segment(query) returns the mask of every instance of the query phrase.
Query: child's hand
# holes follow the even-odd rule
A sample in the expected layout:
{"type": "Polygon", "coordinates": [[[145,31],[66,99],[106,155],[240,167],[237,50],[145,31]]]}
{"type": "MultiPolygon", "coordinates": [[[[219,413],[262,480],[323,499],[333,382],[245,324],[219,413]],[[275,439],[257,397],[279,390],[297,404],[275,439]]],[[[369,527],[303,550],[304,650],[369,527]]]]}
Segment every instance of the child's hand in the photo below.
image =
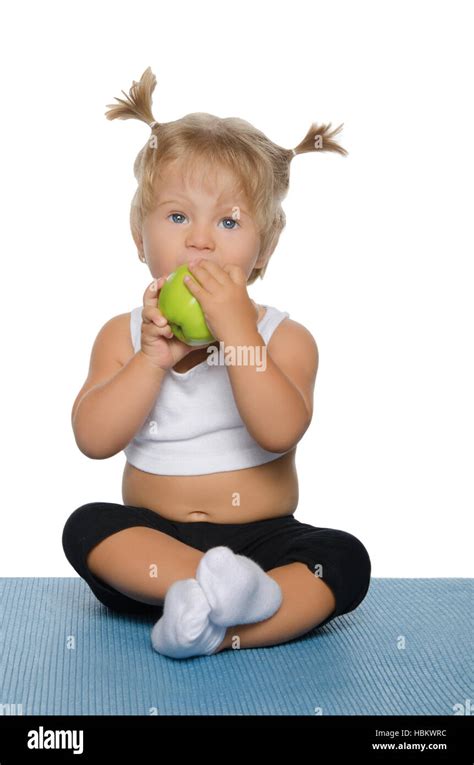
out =
{"type": "Polygon", "coordinates": [[[166,319],[157,307],[159,292],[165,280],[163,276],[157,280],[150,285],[146,288],[143,299],[141,338],[141,350],[155,366],[165,370],[170,369],[195,348],[182,342],[174,336],[166,319]]]}
{"type": "Polygon", "coordinates": [[[200,304],[205,316],[206,322],[210,331],[217,340],[230,344],[233,337],[240,336],[245,338],[245,333],[256,329],[257,317],[258,312],[249,297],[246,287],[246,275],[239,266],[232,264],[226,264],[223,268],[216,263],[208,259],[199,257],[190,262],[189,269],[195,279],[185,277],[184,282],[190,291],[200,304]]]}

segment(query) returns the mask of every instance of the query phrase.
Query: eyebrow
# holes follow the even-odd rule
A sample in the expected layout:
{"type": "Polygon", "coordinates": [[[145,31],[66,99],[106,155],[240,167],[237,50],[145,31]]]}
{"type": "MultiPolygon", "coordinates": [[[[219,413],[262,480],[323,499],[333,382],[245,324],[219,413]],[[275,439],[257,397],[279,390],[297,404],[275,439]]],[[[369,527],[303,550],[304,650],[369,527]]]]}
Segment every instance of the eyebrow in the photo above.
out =
{"type": "MultiPolygon", "coordinates": [[[[245,208],[239,205],[236,205],[232,203],[227,204],[225,203],[217,204],[215,209],[220,210],[224,208],[232,208],[238,206],[241,212],[246,215],[250,215],[245,208]]],[[[158,208],[165,205],[173,204],[177,204],[179,205],[183,203],[186,204],[190,204],[184,200],[180,201],[171,199],[172,200],[167,200],[162,202],[157,205],[157,209],[158,208]]]]}

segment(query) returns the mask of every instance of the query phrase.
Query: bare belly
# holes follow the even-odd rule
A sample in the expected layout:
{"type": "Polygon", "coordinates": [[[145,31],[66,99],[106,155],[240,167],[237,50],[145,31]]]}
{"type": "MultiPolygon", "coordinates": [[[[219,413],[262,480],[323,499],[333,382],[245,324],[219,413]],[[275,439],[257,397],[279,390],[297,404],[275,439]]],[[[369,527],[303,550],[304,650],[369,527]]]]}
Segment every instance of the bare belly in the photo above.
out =
{"type": "Polygon", "coordinates": [[[296,446],[292,451],[268,463],[250,468],[201,475],[183,476],[157,475],[139,470],[127,462],[123,473],[122,494],[124,504],[139,507],[144,507],[156,512],[170,520],[178,522],[203,521],[214,523],[244,523],[292,514],[298,505],[298,483],[295,462],[296,446]]]}

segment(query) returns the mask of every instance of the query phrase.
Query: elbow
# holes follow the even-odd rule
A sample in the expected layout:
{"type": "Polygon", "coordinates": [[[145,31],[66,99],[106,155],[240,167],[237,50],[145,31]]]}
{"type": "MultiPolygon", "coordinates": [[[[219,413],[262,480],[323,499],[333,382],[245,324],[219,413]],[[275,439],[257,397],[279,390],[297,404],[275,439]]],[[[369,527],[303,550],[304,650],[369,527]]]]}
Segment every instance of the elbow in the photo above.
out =
{"type": "Polygon", "coordinates": [[[300,429],[289,438],[287,434],[279,440],[275,438],[270,440],[259,441],[260,446],[267,451],[273,453],[285,453],[290,451],[295,448],[304,435],[310,424],[312,418],[310,415],[300,429]]]}
{"type": "Polygon", "coordinates": [[[288,442],[277,444],[274,442],[269,443],[265,442],[265,443],[260,442],[260,446],[267,451],[272,453],[281,454],[285,453],[293,449],[297,444],[299,440],[288,443],[288,442]]]}
{"type": "Polygon", "coordinates": [[[94,460],[101,460],[106,459],[114,455],[117,452],[111,452],[100,448],[97,443],[91,445],[90,441],[83,438],[74,429],[74,436],[77,447],[84,456],[94,460]]]}
{"type": "Polygon", "coordinates": [[[103,452],[96,449],[90,449],[82,447],[78,443],[78,447],[82,454],[91,459],[96,460],[104,460],[109,458],[113,456],[119,452],[103,452]]]}
{"type": "Polygon", "coordinates": [[[85,456],[91,459],[97,460],[106,459],[108,455],[103,454],[103,453],[96,449],[91,448],[85,445],[76,438],[76,443],[81,453],[85,456]]]}
{"type": "Polygon", "coordinates": [[[100,440],[91,428],[90,422],[83,417],[79,417],[78,407],[71,413],[71,424],[73,431],[76,444],[79,449],[84,456],[96,460],[103,460],[115,455],[120,449],[112,451],[109,443],[108,448],[104,448],[104,445],[100,446],[100,440]]]}
{"type": "Polygon", "coordinates": [[[83,449],[79,449],[84,455],[90,459],[97,460],[101,460],[106,459],[110,456],[112,456],[113,455],[99,453],[92,451],[83,449]]]}
{"type": "Polygon", "coordinates": [[[263,440],[265,441],[260,440],[259,445],[265,450],[272,453],[278,453],[280,454],[285,453],[291,450],[296,446],[300,439],[295,439],[282,441],[270,440],[272,441],[263,440]]]}

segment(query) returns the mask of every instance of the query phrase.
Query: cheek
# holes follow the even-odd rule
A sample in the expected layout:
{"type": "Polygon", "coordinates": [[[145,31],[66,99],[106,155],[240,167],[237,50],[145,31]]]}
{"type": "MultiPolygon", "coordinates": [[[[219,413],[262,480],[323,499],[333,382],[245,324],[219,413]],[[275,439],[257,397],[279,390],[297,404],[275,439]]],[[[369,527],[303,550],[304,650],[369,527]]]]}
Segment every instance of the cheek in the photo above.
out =
{"type": "Polygon", "coordinates": [[[175,241],[179,235],[177,232],[178,226],[175,227],[167,225],[167,221],[155,221],[153,225],[148,227],[145,235],[144,233],[144,242],[146,242],[149,248],[154,249],[165,246],[167,242],[175,241]]]}
{"type": "Polygon", "coordinates": [[[231,246],[242,251],[250,253],[258,246],[258,241],[255,235],[252,231],[247,230],[238,232],[235,237],[231,237],[231,246]]]}
{"type": "Polygon", "coordinates": [[[246,238],[245,245],[245,251],[248,257],[249,258],[253,258],[257,256],[260,250],[260,242],[259,238],[253,233],[246,238]]]}

